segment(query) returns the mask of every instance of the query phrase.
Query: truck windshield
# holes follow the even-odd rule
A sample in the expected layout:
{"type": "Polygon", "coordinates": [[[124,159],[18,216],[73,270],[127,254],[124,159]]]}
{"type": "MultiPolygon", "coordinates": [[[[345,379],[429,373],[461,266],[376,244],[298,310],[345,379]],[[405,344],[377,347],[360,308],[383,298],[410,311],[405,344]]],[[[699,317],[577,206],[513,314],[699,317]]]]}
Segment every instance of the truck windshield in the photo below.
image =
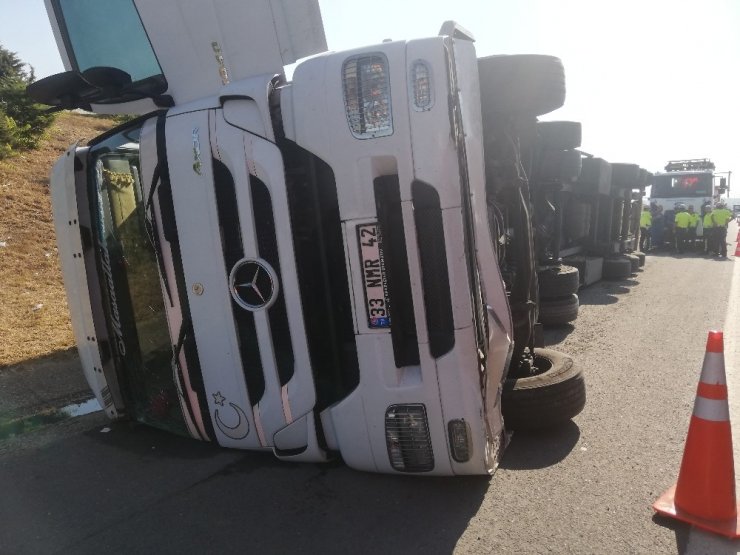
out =
{"type": "Polygon", "coordinates": [[[167,430],[187,435],[171,365],[172,345],[166,317],[164,299],[160,283],[156,254],[146,231],[139,156],[139,126],[117,133],[91,148],[90,165],[91,209],[95,230],[102,288],[107,294],[105,311],[116,349],[117,368],[128,410],[136,419],[167,430]]]}
{"type": "Polygon", "coordinates": [[[112,67],[120,69],[130,74],[134,83],[147,80],[164,80],[162,72],[135,6],[132,0],[56,0],[54,4],[55,10],[72,64],[81,72],[93,67],[112,67]]]}
{"type": "Polygon", "coordinates": [[[689,174],[685,173],[675,175],[667,174],[654,176],[651,196],[658,198],[699,197],[711,196],[712,192],[712,174],[706,173],[689,174]]]}

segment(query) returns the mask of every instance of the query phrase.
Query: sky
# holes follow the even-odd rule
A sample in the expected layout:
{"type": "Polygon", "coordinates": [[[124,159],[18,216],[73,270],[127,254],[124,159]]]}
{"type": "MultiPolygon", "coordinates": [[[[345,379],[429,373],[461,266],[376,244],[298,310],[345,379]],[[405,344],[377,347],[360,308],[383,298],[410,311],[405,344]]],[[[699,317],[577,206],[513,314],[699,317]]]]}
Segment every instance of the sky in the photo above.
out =
{"type": "MultiPolygon", "coordinates": [[[[443,21],[454,20],[474,34],[478,56],[501,54],[547,54],[561,57],[566,71],[566,105],[540,119],[581,121],[583,131],[582,150],[613,162],[637,163],[652,172],[661,171],[669,159],[711,157],[719,171],[734,171],[730,196],[740,196],[740,0],[722,0],[428,0],[319,0],[328,46],[335,51],[376,44],[386,39],[400,40],[436,35],[443,21]]],[[[42,0],[0,0],[0,44],[32,65],[38,78],[63,70],[42,0]]]]}

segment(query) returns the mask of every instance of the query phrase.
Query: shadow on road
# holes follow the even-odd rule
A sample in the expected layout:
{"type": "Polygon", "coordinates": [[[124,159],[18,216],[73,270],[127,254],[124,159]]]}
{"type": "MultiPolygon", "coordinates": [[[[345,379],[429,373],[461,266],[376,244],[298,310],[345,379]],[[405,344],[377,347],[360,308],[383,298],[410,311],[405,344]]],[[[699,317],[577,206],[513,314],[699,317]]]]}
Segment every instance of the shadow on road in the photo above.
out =
{"type": "Polygon", "coordinates": [[[675,533],[677,549],[677,553],[682,554],[686,553],[691,526],[677,520],[660,515],[656,513],[652,517],[653,522],[658,525],[670,529],[675,533]]]}
{"type": "Polygon", "coordinates": [[[572,420],[565,425],[558,428],[536,432],[515,432],[510,445],[504,455],[500,467],[511,470],[530,470],[543,468],[555,465],[564,459],[573,449],[577,444],[580,437],[580,429],[572,420]]]}
{"type": "Polygon", "coordinates": [[[651,250],[647,253],[648,259],[653,257],[681,259],[692,258],[702,259],[701,258],[711,259],[713,256],[698,250],[688,250],[682,253],[679,253],[673,250],[662,249],[664,250],[651,250]]]}
{"type": "Polygon", "coordinates": [[[60,406],[92,396],[81,368],[76,348],[70,348],[44,356],[0,367],[0,413],[26,413],[54,406],[60,406]]]}
{"type": "Polygon", "coordinates": [[[560,343],[570,334],[575,330],[575,326],[572,324],[564,324],[560,325],[550,326],[545,327],[543,332],[544,346],[546,347],[556,345],[560,343]]]}
{"type": "Polygon", "coordinates": [[[660,515],[654,514],[652,518],[653,522],[674,532],[676,538],[677,554],[682,555],[735,555],[740,552],[740,540],[734,540],[698,529],[680,521],[660,515]]]}
{"type": "Polygon", "coordinates": [[[627,279],[608,281],[601,281],[591,285],[579,291],[579,303],[582,305],[607,305],[616,303],[619,300],[617,296],[629,293],[632,287],[639,285],[639,281],[633,277],[627,279]]]}
{"type": "Polygon", "coordinates": [[[124,552],[317,553],[452,552],[473,516],[478,512],[490,483],[488,477],[426,478],[415,476],[391,476],[356,472],[339,463],[319,465],[282,463],[269,454],[224,449],[141,426],[122,423],[90,431],[33,451],[26,451],[1,461],[0,490],[12,503],[0,504],[0,551],[12,553],[38,552],[89,553],[101,551],[124,552]]]}

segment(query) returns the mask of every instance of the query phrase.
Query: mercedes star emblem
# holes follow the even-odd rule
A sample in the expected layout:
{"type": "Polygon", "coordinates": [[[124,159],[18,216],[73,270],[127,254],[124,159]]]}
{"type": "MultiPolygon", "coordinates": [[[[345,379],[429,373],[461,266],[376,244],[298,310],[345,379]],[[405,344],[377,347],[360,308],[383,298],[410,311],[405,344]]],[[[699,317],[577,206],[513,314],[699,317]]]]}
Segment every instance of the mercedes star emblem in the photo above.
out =
{"type": "Polygon", "coordinates": [[[255,259],[245,258],[236,263],[230,274],[230,288],[233,299],[240,307],[253,312],[268,308],[275,302],[278,292],[278,283],[276,273],[270,264],[262,259],[255,259]]]}

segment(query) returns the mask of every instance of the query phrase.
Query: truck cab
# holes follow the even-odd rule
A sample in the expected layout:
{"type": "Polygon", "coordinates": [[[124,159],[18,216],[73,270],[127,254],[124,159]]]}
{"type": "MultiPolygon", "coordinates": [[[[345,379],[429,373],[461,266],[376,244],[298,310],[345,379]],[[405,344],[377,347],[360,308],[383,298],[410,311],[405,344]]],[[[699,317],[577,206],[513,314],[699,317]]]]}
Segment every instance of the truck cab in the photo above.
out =
{"type": "Polygon", "coordinates": [[[567,355],[535,349],[536,281],[529,222],[517,181],[489,176],[495,149],[485,147],[484,121],[505,128],[504,114],[486,114],[472,34],[450,21],[431,38],[390,42],[343,52],[327,52],[316,0],[263,0],[247,4],[216,0],[187,7],[173,0],[82,1],[47,0],[47,8],[68,72],[36,82],[28,92],[39,101],[64,108],[83,107],[99,113],[135,113],[141,116],[81,146],[73,145],[54,166],[51,183],[55,222],[76,339],[88,383],[111,418],[130,417],[180,434],[234,448],[270,450],[281,459],[316,462],[339,456],[352,468],[383,473],[482,474],[494,472],[510,435],[501,407],[508,394],[512,423],[524,411],[530,424],[547,426],[567,421],[581,410],[586,398],[582,374],[567,355]],[[527,378],[548,375],[545,385],[567,390],[569,405],[522,400],[527,378]],[[501,272],[505,243],[511,243],[516,274],[508,284],[501,272]],[[297,66],[289,82],[283,67],[306,55],[315,55],[297,66]],[[506,231],[503,213],[518,232],[506,231]]]}
{"type": "MultiPolygon", "coordinates": [[[[652,186],[650,198],[650,202],[655,208],[660,207],[662,214],[660,221],[662,228],[657,234],[661,239],[659,243],[673,244],[673,225],[677,207],[681,205],[685,207],[693,206],[696,212],[703,217],[706,211],[717,204],[724,189],[724,178],[715,175],[715,165],[710,159],[686,159],[670,161],[665,167],[665,171],[657,173],[652,177],[652,186]]],[[[696,233],[701,234],[701,225],[696,233]]]]}

